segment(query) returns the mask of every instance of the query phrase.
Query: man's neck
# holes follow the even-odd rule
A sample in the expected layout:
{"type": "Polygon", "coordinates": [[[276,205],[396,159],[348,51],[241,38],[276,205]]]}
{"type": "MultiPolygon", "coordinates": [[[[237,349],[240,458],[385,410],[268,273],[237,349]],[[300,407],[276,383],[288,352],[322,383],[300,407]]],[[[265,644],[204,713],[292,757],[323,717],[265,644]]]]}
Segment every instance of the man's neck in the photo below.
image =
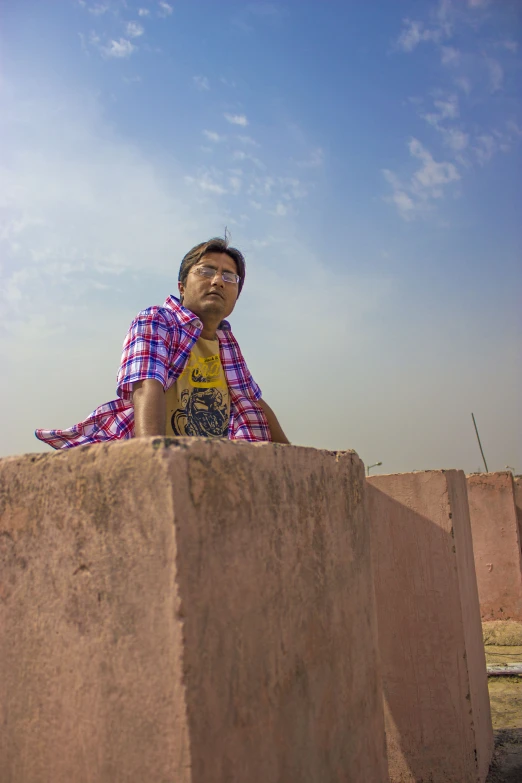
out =
{"type": "Polygon", "coordinates": [[[210,318],[207,316],[204,321],[199,315],[203,324],[203,328],[200,335],[203,339],[212,340],[216,339],[216,331],[221,323],[221,319],[210,318]]]}
{"type": "Polygon", "coordinates": [[[216,338],[216,331],[205,328],[204,327],[200,334],[200,338],[208,340],[215,340],[216,338]]]}

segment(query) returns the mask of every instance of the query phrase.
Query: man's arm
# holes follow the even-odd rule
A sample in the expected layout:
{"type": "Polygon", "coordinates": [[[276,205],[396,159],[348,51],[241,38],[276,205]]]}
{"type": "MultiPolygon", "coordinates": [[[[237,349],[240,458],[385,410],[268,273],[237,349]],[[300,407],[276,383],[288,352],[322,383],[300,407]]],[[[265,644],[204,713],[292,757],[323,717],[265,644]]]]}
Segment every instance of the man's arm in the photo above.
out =
{"type": "Polygon", "coordinates": [[[156,436],[164,436],[166,431],[166,404],[163,386],[157,379],[148,379],[133,383],[132,400],[134,408],[135,437],[156,436]]]}
{"type": "Polygon", "coordinates": [[[268,404],[263,399],[259,399],[257,402],[264,412],[268,422],[272,439],[272,442],[290,444],[280,425],[275,414],[268,404]]]}

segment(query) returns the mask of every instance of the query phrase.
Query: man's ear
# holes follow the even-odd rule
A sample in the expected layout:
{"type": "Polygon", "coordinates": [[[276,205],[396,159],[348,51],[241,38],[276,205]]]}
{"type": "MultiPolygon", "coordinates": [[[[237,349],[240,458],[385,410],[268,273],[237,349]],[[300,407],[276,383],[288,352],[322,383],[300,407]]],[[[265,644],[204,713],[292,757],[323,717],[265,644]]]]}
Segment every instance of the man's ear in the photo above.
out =
{"type": "Polygon", "coordinates": [[[183,285],[179,280],[178,282],[178,288],[179,296],[181,303],[183,300],[184,294],[184,290],[185,290],[183,285]]]}

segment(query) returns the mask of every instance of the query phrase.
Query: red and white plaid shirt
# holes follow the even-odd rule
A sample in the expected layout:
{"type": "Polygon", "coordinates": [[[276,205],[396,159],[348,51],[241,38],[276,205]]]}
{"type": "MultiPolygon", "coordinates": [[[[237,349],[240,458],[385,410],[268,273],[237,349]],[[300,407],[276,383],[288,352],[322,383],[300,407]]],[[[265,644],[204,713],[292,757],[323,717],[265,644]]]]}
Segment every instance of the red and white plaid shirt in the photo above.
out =
{"type": "MultiPolygon", "coordinates": [[[[154,306],[141,311],[132,322],[124,342],[122,358],[117,380],[117,399],[101,405],[84,421],[64,430],[35,430],[36,437],[56,449],[129,438],[134,436],[134,411],[132,403],[133,384],[144,379],[155,379],[161,382],[165,391],[173,385],[184,369],[194,344],[200,336],[203,325],[197,316],[182,306],[174,296],[169,296],[162,307],[154,306]]],[[[255,402],[261,398],[261,390],[252,377],[227,321],[223,321],[217,331],[221,360],[229,388],[230,404],[230,415],[228,438],[249,441],[271,441],[270,429],[263,410],[255,402]]]]}

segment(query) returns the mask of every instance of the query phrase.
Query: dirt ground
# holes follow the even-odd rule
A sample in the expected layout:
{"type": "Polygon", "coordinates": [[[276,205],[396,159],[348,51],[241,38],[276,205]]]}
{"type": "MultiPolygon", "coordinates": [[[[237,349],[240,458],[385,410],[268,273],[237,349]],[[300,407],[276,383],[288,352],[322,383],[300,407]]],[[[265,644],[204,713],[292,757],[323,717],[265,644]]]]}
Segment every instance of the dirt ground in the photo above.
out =
{"type": "MultiPolygon", "coordinates": [[[[522,783],[522,677],[498,676],[489,678],[488,683],[495,740],[495,748],[493,760],[486,783],[522,783]]],[[[495,664],[522,663],[522,647],[494,646],[486,646],[486,658],[488,664],[495,664]]]]}

